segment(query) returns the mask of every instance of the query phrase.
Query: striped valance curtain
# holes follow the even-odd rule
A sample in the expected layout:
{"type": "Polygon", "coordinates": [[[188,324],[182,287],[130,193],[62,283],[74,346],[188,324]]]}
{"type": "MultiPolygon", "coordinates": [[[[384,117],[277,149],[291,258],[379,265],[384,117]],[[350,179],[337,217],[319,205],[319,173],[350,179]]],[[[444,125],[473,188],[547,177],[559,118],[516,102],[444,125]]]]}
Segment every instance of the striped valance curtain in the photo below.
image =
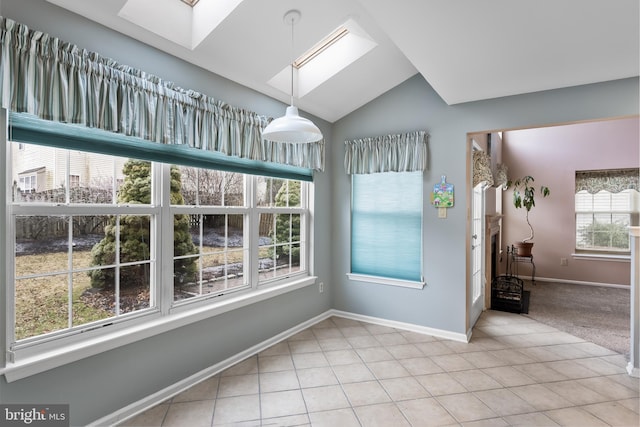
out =
{"type": "Polygon", "coordinates": [[[600,191],[607,191],[611,193],[618,193],[629,188],[640,192],[640,169],[636,168],[630,169],[612,169],[604,170],[576,171],[575,181],[576,189],[576,193],[584,190],[591,194],[594,194],[600,191]]]}
{"type": "Polygon", "coordinates": [[[33,114],[46,120],[83,125],[162,144],[179,145],[246,159],[284,164],[314,170],[324,170],[324,140],[317,143],[285,144],[262,140],[262,131],[271,119],[250,111],[237,108],[194,91],[183,89],[158,77],[135,69],[27,27],[10,19],[0,17],[0,101],[2,107],[14,112],[33,114]]]}
{"type": "Polygon", "coordinates": [[[427,146],[428,134],[424,131],[416,131],[411,133],[389,135],[385,136],[359,139],[345,141],[346,150],[344,163],[347,174],[366,174],[388,172],[406,172],[427,170],[427,146]]]}

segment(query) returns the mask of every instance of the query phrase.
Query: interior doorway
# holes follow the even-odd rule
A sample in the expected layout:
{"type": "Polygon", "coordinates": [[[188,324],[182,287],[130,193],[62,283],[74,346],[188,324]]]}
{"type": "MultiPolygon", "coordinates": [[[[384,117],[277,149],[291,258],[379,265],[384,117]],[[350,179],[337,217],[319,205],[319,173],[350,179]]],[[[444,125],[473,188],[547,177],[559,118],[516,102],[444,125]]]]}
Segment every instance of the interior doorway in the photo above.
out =
{"type": "MultiPolygon", "coordinates": [[[[536,287],[543,287],[548,284],[591,285],[603,288],[627,287],[629,282],[629,261],[619,256],[587,256],[576,250],[579,227],[576,222],[575,188],[576,171],[638,167],[638,155],[628,155],[638,151],[638,115],[620,118],[543,126],[535,128],[498,130],[468,133],[467,138],[467,229],[468,233],[467,270],[467,323],[469,332],[475,323],[476,308],[473,303],[476,292],[474,288],[474,275],[477,271],[473,264],[475,258],[472,254],[474,221],[478,221],[472,210],[476,189],[473,183],[473,152],[474,140],[481,140],[489,135],[496,135],[489,146],[483,140],[483,149],[491,153],[492,172],[496,173],[496,164],[504,161],[509,167],[509,178],[517,178],[523,174],[532,174],[536,179],[536,185],[549,185],[553,196],[538,203],[533,218],[536,235],[536,287]],[[605,152],[601,151],[602,141],[608,141],[609,149],[605,152]],[[614,157],[622,152],[627,155],[614,157]]],[[[495,184],[485,190],[484,245],[489,248],[484,255],[485,276],[484,285],[485,297],[490,296],[491,275],[505,274],[506,247],[525,237],[522,230],[526,225],[521,211],[514,210],[510,196],[495,184]]],[[[526,267],[520,273],[526,282],[530,283],[531,273],[526,267]]],[[[587,323],[593,314],[586,310],[580,317],[587,323]]],[[[485,307],[490,309],[490,303],[485,300],[485,307]]]]}
{"type": "Polygon", "coordinates": [[[470,316],[471,324],[474,326],[485,307],[484,301],[485,285],[484,249],[485,245],[485,229],[484,225],[485,209],[484,184],[480,183],[474,187],[473,192],[472,221],[471,250],[472,254],[471,279],[471,290],[470,294],[471,300],[471,311],[470,316]]]}
{"type": "MultiPolygon", "coordinates": [[[[469,183],[472,190],[468,201],[470,221],[467,226],[468,235],[467,294],[467,324],[469,332],[475,324],[482,313],[487,307],[486,303],[489,285],[487,281],[487,261],[488,257],[487,240],[487,192],[493,184],[493,175],[491,171],[492,143],[490,134],[472,134],[468,136],[469,167],[469,183]]],[[[490,203],[492,210],[496,200],[492,196],[490,203]]]]}

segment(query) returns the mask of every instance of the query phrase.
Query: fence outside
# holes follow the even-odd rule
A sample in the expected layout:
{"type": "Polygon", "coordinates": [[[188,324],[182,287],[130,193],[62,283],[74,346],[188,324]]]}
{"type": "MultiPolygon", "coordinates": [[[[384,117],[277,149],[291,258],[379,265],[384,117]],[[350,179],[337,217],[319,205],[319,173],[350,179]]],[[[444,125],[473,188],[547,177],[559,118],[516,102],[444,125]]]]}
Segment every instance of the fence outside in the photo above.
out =
{"type": "MultiPolygon", "coordinates": [[[[62,216],[32,216],[21,218],[16,224],[16,241],[27,240],[67,238],[69,230],[69,219],[62,216]]],[[[70,189],[70,199],[72,203],[100,204],[110,204],[114,196],[112,190],[80,187],[70,189]]],[[[40,192],[22,193],[18,191],[14,192],[14,201],[21,203],[66,203],[66,191],[63,187],[40,192]]],[[[109,216],[74,216],[73,224],[74,230],[74,235],[104,234],[104,227],[108,224],[109,216]]],[[[262,214],[260,218],[259,229],[259,236],[271,236],[273,229],[273,214],[262,214]]],[[[230,227],[242,230],[243,215],[230,215],[227,220],[230,227]]],[[[190,215],[190,229],[197,229],[199,225],[200,215],[190,215]]]]}

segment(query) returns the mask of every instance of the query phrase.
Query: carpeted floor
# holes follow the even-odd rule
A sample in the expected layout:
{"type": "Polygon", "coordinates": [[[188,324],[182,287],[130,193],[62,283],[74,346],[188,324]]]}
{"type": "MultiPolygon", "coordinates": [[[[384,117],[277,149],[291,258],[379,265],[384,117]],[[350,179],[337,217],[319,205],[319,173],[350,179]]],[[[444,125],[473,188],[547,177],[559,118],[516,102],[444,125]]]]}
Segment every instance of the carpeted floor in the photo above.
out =
{"type": "Polygon", "coordinates": [[[530,281],[525,281],[525,290],[530,290],[530,298],[528,314],[523,315],[627,356],[630,350],[630,290],[616,288],[548,282],[537,282],[533,286],[530,281]]]}

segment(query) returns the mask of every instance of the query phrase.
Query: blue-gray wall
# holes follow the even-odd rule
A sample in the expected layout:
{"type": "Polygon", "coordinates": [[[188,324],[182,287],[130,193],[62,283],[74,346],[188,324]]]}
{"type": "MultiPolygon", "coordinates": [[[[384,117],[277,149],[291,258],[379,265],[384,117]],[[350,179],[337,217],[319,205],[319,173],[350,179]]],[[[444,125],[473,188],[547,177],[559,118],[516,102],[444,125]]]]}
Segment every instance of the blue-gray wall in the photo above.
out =
{"type": "MultiPolygon", "coordinates": [[[[316,285],[302,289],[92,357],[11,383],[0,377],[0,403],[70,403],[71,425],[84,425],[111,413],[320,314],[330,309],[331,292],[327,289],[321,295],[316,285]]],[[[1,15],[103,55],[174,82],[184,88],[196,90],[237,107],[246,108],[261,114],[276,117],[284,113],[286,105],[135,41],[42,0],[2,0],[0,7],[1,15]]],[[[314,216],[314,272],[319,281],[329,284],[331,275],[329,251],[330,217],[325,209],[330,205],[330,165],[326,172],[315,174],[314,204],[319,210],[314,216]]],[[[0,264],[0,307],[5,307],[5,259],[0,264]]],[[[0,354],[4,355],[5,310],[0,308],[0,354]]],[[[327,140],[331,142],[331,125],[315,117],[308,116],[320,127],[327,140]]],[[[4,247],[5,237],[0,230],[0,241],[4,247]]],[[[0,219],[4,223],[4,209],[0,219]]]]}
{"type": "MultiPolygon", "coordinates": [[[[315,273],[326,285],[324,294],[319,294],[317,287],[309,287],[129,345],[21,380],[8,384],[0,377],[0,402],[71,403],[71,425],[82,425],[102,417],[331,308],[411,323],[458,333],[465,333],[466,173],[466,133],[493,129],[530,126],[569,121],[638,114],[638,80],[634,79],[453,106],[447,106],[420,76],[415,76],[333,125],[314,118],[327,139],[327,168],[315,178],[315,224],[314,257],[315,273]],[[429,133],[429,170],[425,175],[425,203],[432,186],[444,175],[456,186],[456,206],[448,211],[448,219],[438,219],[434,208],[425,207],[425,242],[424,260],[427,285],[422,291],[351,282],[345,276],[349,268],[349,211],[350,181],[343,169],[344,139],[426,129],[429,133]]],[[[54,6],[42,0],[2,0],[0,11],[2,15],[178,84],[261,114],[279,116],[285,108],[281,103],[183,62],[54,6]]],[[[0,307],[5,305],[3,290],[0,294],[0,307]]],[[[0,266],[0,277],[4,277],[4,261],[0,266]]]]}
{"type": "Polygon", "coordinates": [[[332,178],[333,207],[332,238],[333,304],[334,309],[415,324],[461,334],[466,334],[466,290],[467,208],[466,204],[467,178],[467,133],[513,128],[532,127],[549,124],[638,114],[638,78],[456,105],[448,107],[422,77],[416,75],[334,124],[331,156],[334,167],[332,178]],[[417,290],[350,281],[346,276],[349,271],[350,178],[344,173],[344,140],[405,132],[425,129],[429,134],[429,168],[424,177],[424,276],[427,284],[423,290],[417,290]],[[455,187],[455,207],[448,209],[447,219],[439,219],[429,199],[433,185],[439,182],[443,174],[455,187]]]}

